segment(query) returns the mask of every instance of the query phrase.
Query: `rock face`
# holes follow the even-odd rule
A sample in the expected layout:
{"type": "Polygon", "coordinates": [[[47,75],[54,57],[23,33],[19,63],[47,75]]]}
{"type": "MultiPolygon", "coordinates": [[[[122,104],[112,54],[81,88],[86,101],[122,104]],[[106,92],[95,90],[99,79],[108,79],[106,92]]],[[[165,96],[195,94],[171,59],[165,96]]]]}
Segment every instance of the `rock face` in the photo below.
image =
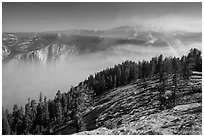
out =
{"type": "Polygon", "coordinates": [[[49,45],[41,49],[33,51],[26,53],[19,54],[14,56],[13,59],[28,61],[39,61],[43,63],[44,64],[46,64],[48,62],[52,62],[62,58],[65,59],[69,57],[69,56],[73,56],[77,55],[77,53],[74,47],[71,47],[67,48],[66,45],[61,45],[55,44],[53,45],[49,45]]]}
{"type": "Polygon", "coordinates": [[[77,50],[75,46],[71,44],[64,42],[61,38],[62,36],[55,33],[51,34],[31,33],[17,33],[11,34],[7,33],[3,35],[3,45],[2,49],[3,53],[3,61],[9,61],[15,59],[15,60],[30,61],[39,61],[45,64],[46,63],[50,61],[55,61],[61,58],[65,58],[65,59],[70,56],[73,56],[77,54],[77,50]]]}
{"type": "MultiPolygon", "coordinates": [[[[126,45],[128,44],[140,46],[161,47],[171,47],[173,51],[175,49],[179,52],[181,48],[185,48],[183,42],[186,41],[186,37],[190,34],[174,35],[158,31],[152,31],[134,27],[125,26],[116,28],[107,30],[83,30],[61,31],[52,32],[32,33],[3,33],[2,44],[3,60],[4,62],[9,61],[13,59],[30,60],[38,60],[44,62],[57,59],[63,56],[67,57],[68,56],[92,53],[109,50],[116,46],[126,45]]],[[[191,34],[199,40],[203,34],[191,34]]]]}
{"type": "Polygon", "coordinates": [[[113,129],[108,129],[104,127],[96,129],[92,131],[88,131],[77,133],[79,135],[98,135],[96,134],[110,135],[114,134],[115,135],[163,135],[175,135],[173,134],[182,135],[187,135],[191,134],[196,135],[201,135],[202,133],[202,113],[201,115],[202,109],[202,104],[200,103],[191,103],[193,104],[185,105],[179,105],[173,108],[174,109],[165,110],[161,112],[147,116],[142,116],[139,120],[125,124],[124,124],[117,128],[113,129]]]}
{"type": "MultiPolygon", "coordinates": [[[[200,85],[200,90],[192,90],[195,85],[195,82],[192,86],[191,82],[186,85],[183,80],[178,80],[178,87],[179,89],[176,94],[176,107],[166,106],[162,111],[160,108],[160,103],[158,97],[158,92],[156,88],[158,84],[158,79],[150,79],[146,81],[148,86],[145,89],[143,81],[138,81],[130,85],[124,86],[108,92],[103,95],[98,99],[95,100],[93,109],[85,115],[84,119],[87,125],[87,130],[91,130],[78,133],[76,134],[82,135],[91,134],[98,135],[96,134],[116,135],[120,134],[125,135],[129,134],[132,135],[150,135],[154,134],[159,135],[189,135],[202,135],[202,90],[200,85]]],[[[164,94],[168,94],[168,98],[164,98],[168,101],[167,105],[172,105],[168,100],[170,96],[173,89],[170,83],[172,79],[169,77],[169,83],[166,88],[170,89],[164,94]]],[[[197,83],[200,84],[201,79],[197,79],[197,83]]]]}
{"type": "Polygon", "coordinates": [[[7,47],[3,45],[2,48],[2,59],[6,58],[11,52],[7,47]]]}

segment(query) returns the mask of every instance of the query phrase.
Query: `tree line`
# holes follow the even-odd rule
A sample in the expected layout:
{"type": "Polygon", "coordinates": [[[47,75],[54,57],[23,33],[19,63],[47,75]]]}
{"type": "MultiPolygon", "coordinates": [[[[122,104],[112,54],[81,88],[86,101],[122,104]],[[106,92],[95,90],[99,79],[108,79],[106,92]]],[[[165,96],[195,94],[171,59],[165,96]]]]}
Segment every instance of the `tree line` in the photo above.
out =
{"type": "MultiPolygon", "coordinates": [[[[137,62],[130,61],[126,61],[120,64],[116,65],[112,68],[108,68],[99,72],[94,75],[90,75],[87,79],[80,83],[76,86],[71,88],[65,93],[61,93],[60,89],[57,92],[54,99],[48,100],[46,96],[44,96],[40,93],[38,103],[36,100],[28,98],[28,102],[26,103],[24,107],[19,107],[16,103],[13,107],[12,113],[6,109],[2,108],[2,134],[48,134],[60,129],[63,126],[67,124],[71,121],[75,128],[77,132],[86,130],[86,126],[84,122],[84,115],[89,111],[88,107],[92,105],[93,98],[96,98],[105,92],[118,87],[128,84],[137,80],[141,80],[145,83],[146,79],[157,76],[159,77],[161,85],[159,88],[159,98],[162,105],[162,95],[165,88],[165,81],[168,75],[173,75],[173,82],[175,89],[173,94],[175,95],[176,90],[177,86],[177,78],[180,77],[184,79],[184,80],[188,80],[191,74],[191,71],[202,71],[202,58],[201,51],[197,49],[191,49],[187,56],[186,54],[180,58],[172,57],[168,57],[164,58],[161,54],[159,57],[154,57],[149,61],[145,61],[145,60],[137,62]]],[[[174,103],[175,105],[175,98],[174,103]]]]}
{"type": "Polygon", "coordinates": [[[158,57],[154,57],[149,61],[140,61],[136,63],[132,61],[126,61],[121,64],[117,65],[116,64],[113,68],[109,68],[97,73],[93,76],[94,75],[90,75],[83,83],[87,84],[90,89],[93,89],[95,94],[98,95],[102,94],[106,91],[117,87],[125,85],[134,81],[138,79],[142,79],[145,81],[146,78],[156,76],[163,74],[167,75],[170,74],[179,73],[184,79],[188,79],[192,70],[195,71],[202,71],[202,62],[201,53],[202,52],[197,49],[191,49],[189,54],[186,57],[185,55],[180,58],[173,57],[169,57],[163,58],[162,54],[158,57]]]}

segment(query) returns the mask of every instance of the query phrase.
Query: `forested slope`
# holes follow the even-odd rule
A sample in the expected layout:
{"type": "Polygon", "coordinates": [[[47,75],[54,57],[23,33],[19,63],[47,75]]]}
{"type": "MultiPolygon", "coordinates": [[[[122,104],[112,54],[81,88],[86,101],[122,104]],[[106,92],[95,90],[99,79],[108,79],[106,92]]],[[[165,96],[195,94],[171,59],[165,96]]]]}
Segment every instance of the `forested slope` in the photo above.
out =
{"type": "MultiPolygon", "coordinates": [[[[161,85],[158,78],[151,78],[146,81],[147,85],[148,86],[144,87],[144,83],[140,80],[126,86],[119,87],[104,94],[94,103],[94,109],[84,117],[87,124],[87,129],[92,131],[88,131],[77,133],[80,134],[133,134],[169,134],[167,135],[176,134],[202,134],[202,94],[201,75],[187,83],[181,79],[177,79],[178,85],[178,89],[176,93],[175,104],[173,104],[172,96],[174,88],[173,84],[172,77],[168,77],[166,86],[166,90],[163,96],[165,100],[162,104],[159,98],[159,92],[157,87],[161,85]],[[162,105],[162,110],[160,106],[160,105],[162,105]]],[[[192,74],[191,78],[195,77],[196,74],[192,74]]]]}
{"type": "Polygon", "coordinates": [[[188,107],[186,114],[193,118],[198,117],[197,123],[192,123],[191,125],[199,126],[194,130],[199,130],[195,133],[193,128],[190,132],[185,133],[179,129],[178,132],[166,132],[154,131],[148,122],[142,129],[140,133],[136,126],[132,129],[137,129],[138,132],[130,131],[134,134],[200,134],[201,132],[200,126],[201,122],[202,102],[202,87],[201,78],[202,64],[201,51],[195,49],[191,49],[189,54],[180,58],[172,57],[162,58],[164,56],[154,57],[149,61],[141,61],[137,63],[130,61],[123,62],[122,64],[116,65],[112,68],[109,68],[90,76],[84,81],[80,82],[78,86],[73,87],[65,93],[57,92],[55,98],[51,100],[40,94],[39,101],[28,99],[28,103],[21,107],[15,104],[12,112],[3,109],[3,134],[69,134],[104,127],[111,129],[110,134],[118,134],[120,133],[115,133],[119,128],[131,126],[130,122],[145,122],[142,120],[148,120],[152,122],[165,115],[171,115],[174,111],[174,109],[178,110],[178,115],[176,114],[177,117],[181,117],[181,119],[178,123],[182,123],[182,117],[186,116],[184,119],[189,120],[188,116],[185,115],[184,110],[188,107]],[[150,131],[146,130],[146,125],[150,131]]]}

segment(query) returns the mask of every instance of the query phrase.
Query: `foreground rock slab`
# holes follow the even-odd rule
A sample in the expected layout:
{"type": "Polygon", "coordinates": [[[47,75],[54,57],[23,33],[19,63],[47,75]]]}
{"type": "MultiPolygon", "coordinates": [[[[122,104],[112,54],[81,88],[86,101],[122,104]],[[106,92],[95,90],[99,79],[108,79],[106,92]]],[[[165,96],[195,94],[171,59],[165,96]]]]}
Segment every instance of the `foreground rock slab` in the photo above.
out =
{"type": "Polygon", "coordinates": [[[202,135],[202,103],[190,103],[192,104],[180,105],[173,107],[175,108],[165,110],[158,113],[152,114],[148,116],[144,116],[139,119],[139,120],[124,124],[117,128],[113,129],[108,129],[104,127],[99,128],[91,131],[86,131],[78,133],[76,134],[79,135],[176,135],[202,135]]]}

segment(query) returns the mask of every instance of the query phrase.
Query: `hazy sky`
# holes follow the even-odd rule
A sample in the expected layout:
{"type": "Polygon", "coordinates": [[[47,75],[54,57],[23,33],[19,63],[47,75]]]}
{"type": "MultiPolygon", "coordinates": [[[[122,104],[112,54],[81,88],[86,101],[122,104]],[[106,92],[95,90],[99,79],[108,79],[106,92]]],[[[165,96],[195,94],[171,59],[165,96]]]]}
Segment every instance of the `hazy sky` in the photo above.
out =
{"type": "Polygon", "coordinates": [[[2,4],[3,8],[2,12],[3,24],[3,32],[12,32],[43,31],[56,30],[79,29],[106,29],[123,25],[144,25],[150,27],[154,27],[156,26],[166,30],[180,30],[202,32],[202,3],[136,3],[67,3],[11,3],[5,2],[2,4]]]}

